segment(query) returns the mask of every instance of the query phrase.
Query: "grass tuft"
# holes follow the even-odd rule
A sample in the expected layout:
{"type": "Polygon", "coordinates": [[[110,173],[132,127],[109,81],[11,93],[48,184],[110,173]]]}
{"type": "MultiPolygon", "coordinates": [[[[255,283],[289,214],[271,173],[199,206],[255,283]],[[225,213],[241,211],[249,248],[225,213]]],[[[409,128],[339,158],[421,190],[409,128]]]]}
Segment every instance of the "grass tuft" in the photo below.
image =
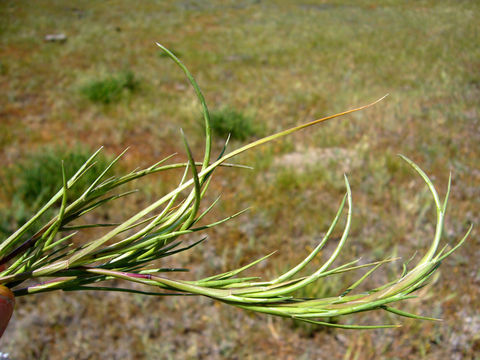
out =
{"type": "MultiPolygon", "coordinates": [[[[89,150],[79,147],[71,149],[65,149],[61,147],[53,148],[47,147],[29,155],[21,162],[15,165],[6,176],[11,179],[15,196],[25,203],[31,205],[36,203],[41,204],[47,201],[57,191],[62,187],[62,172],[61,163],[64,162],[66,176],[69,178],[86,162],[91,155],[89,150]]],[[[69,192],[72,197],[79,197],[86,189],[88,184],[92,183],[101,173],[108,163],[108,160],[103,154],[96,158],[96,162],[91,169],[69,192]]]]}
{"type": "Polygon", "coordinates": [[[125,93],[132,93],[138,90],[139,86],[139,80],[137,79],[132,71],[126,71],[116,76],[109,76],[100,80],[92,80],[81,87],[81,92],[86,98],[95,103],[98,103],[106,105],[119,101],[125,93]]]}
{"type": "Polygon", "coordinates": [[[258,126],[254,124],[253,118],[231,107],[225,107],[211,112],[211,125],[212,129],[217,136],[225,138],[229,135],[233,139],[242,141],[260,134],[261,132],[258,126]]]}
{"type": "MultiPolygon", "coordinates": [[[[28,155],[20,162],[5,171],[2,183],[2,195],[10,205],[0,207],[0,234],[9,235],[17,228],[23,224],[46,202],[63,186],[62,177],[62,160],[64,164],[66,176],[71,177],[88,159],[91,155],[88,149],[78,147],[71,149],[66,149],[62,147],[46,147],[28,155]]],[[[108,163],[108,158],[100,153],[90,171],[70,189],[70,196],[78,198],[87,188],[101,173],[108,163]]],[[[38,229],[34,229],[28,233],[31,235],[38,229]]],[[[55,212],[49,212],[50,216],[55,212]]]]}

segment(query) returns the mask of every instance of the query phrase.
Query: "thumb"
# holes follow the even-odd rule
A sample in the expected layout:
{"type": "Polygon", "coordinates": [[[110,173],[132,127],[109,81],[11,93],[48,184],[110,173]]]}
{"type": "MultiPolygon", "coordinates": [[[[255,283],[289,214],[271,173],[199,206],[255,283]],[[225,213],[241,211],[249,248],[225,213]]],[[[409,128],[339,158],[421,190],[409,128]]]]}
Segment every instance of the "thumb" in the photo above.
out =
{"type": "Polygon", "coordinates": [[[14,295],[10,289],[0,284],[0,337],[2,336],[9,322],[14,309],[15,300],[14,295]]]}

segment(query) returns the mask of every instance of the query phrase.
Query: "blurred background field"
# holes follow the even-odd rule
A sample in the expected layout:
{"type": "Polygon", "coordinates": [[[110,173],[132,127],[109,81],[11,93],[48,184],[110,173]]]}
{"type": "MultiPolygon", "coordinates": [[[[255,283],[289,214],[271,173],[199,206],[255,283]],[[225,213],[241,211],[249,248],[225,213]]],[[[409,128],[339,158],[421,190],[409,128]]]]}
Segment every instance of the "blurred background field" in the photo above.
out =
{"type": "MultiPolygon", "coordinates": [[[[343,173],[347,173],[352,185],[354,208],[353,231],[341,260],[376,260],[395,254],[405,259],[426,248],[432,238],[435,224],[433,202],[420,178],[396,154],[401,153],[413,159],[431,176],[443,196],[451,170],[454,176],[444,242],[456,242],[472,223],[479,225],[480,195],[480,104],[480,4],[475,1],[284,1],[101,1],[5,1],[0,2],[0,175],[0,236],[4,237],[23,222],[58,183],[61,158],[74,165],[103,144],[105,160],[130,147],[118,172],[150,164],[174,152],[185,158],[179,130],[183,128],[199,159],[203,150],[203,131],[199,104],[181,72],[154,44],[156,40],[174,51],[192,71],[203,90],[213,116],[217,155],[228,132],[232,132],[231,148],[287,127],[371,102],[389,92],[390,96],[374,107],[294,135],[237,158],[235,162],[253,166],[254,170],[221,168],[210,188],[210,201],[222,194],[221,202],[209,217],[220,218],[250,206],[248,213],[206,233],[209,239],[199,247],[172,259],[174,265],[190,268],[184,278],[198,278],[234,268],[277,249],[276,255],[250,273],[272,276],[301,260],[325,233],[344,192],[343,173]],[[65,34],[65,38],[46,41],[46,35],[65,34]]],[[[421,297],[401,305],[401,309],[444,319],[442,323],[428,323],[372,312],[351,319],[361,324],[402,323],[403,328],[358,332],[311,327],[241,311],[206,299],[99,293],[55,293],[19,298],[13,320],[0,342],[0,350],[16,359],[479,359],[480,347],[480,238],[476,229],[464,247],[443,262],[435,283],[421,290],[421,297]]],[[[97,216],[114,222],[158,197],[179,181],[180,171],[136,183],[142,194],[97,216]]],[[[338,295],[354,280],[350,275],[310,286],[303,296],[338,295]]],[[[385,266],[369,283],[377,286],[401,271],[401,263],[385,266]]],[[[334,240],[323,255],[334,248],[334,240]]]]}

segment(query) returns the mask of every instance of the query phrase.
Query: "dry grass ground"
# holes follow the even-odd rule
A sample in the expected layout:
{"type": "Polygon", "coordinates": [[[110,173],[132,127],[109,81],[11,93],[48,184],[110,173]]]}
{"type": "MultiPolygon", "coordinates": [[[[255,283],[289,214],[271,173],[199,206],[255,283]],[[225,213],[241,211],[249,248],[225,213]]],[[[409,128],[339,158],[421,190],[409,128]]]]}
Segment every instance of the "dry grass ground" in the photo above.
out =
{"type": "MultiPolygon", "coordinates": [[[[0,2],[0,165],[4,179],[14,164],[47,146],[86,147],[93,150],[103,144],[109,157],[130,146],[123,165],[128,168],[149,164],[173,152],[183,153],[179,130],[182,126],[198,154],[202,152],[200,109],[181,72],[153,45],[156,40],[175,51],[195,75],[212,110],[232,109],[253,120],[263,134],[372,101],[389,92],[390,96],[375,107],[295,135],[237,159],[256,170],[221,169],[211,190],[212,199],[222,192],[222,202],[213,215],[219,217],[252,205],[250,213],[208,233],[209,238],[202,248],[170,260],[177,265],[190,267],[190,273],[183,276],[196,278],[233,267],[278,248],[278,254],[255,273],[274,274],[299,260],[325,232],[344,191],[341,177],[348,172],[354,196],[354,224],[344,261],[361,256],[366,261],[397,254],[405,259],[426,247],[434,232],[433,204],[421,180],[395,154],[402,153],[415,160],[432,178],[443,193],[451,170],[453,174],[453,184],[444,240],[452,243],[461,237],[469,223],[480,224],[480,147],[480,48],[479,3],[472,1],[299,1],[165,1],[133,2],[116,0],[103,2],[7,1],[0,2]],[[45,34],[65,33],[66,42],[45,42],[45,34]],[[115,92],[107,102],[101,92],[115,92]],[[130,83],[125,74],[133,74],[135,83],[130,83]]],[[[55,293],[18,299],[15,316],[0,343],[0,351],[11,353],[11,359],[335,359],[479,359],[480,347],[480,240],[477,229],[465,245],[443,263],[437,283],[422,290],[422,298],[403,304],[402,309],[445,319],[440,324],[401,319],[401,329],[356,332],[299,326],[289,321],[251,314],[198,298],[152,298],[138,295],[55,293]]],[[[152,199],[178,180],[178,174],[139,184],[144,196],[104,216],[120,216],[152,199]]],[[[341,291],[351,279],[346,278],[308,288],[306,296],[320,296],[341,291]]],[[[354,320],[361,323],[396,322],[393,316],[369,313],[354,320]]],[[[14,195],[2,192],[2,215],[15,210],[14,195]]],[[[370,282],[379,283],[400,270],[394,264],[370,282]]]]}

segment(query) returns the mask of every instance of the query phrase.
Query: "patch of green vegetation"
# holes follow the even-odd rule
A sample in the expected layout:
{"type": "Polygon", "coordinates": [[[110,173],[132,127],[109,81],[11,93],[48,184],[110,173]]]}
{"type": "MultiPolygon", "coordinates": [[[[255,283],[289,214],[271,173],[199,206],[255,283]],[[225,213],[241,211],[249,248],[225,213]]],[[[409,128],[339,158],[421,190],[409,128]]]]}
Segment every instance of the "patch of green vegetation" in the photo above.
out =
{"type": "MultiPolygon", "coordinates": [[[[0,236],[7,237],[22,225],[27,222],[32,215],[32,211],[27,205],[27,204],[21,201],[22,200],[14,196],[12,203],[9,207],[0,208],[0,236]]],[[[27,237],[32,236],[35,232],[34,230],[27,233],[27,237]]]]}
{"type": "Polygon", "coordinates": [[[232,139],[243,141],[247,139],[260,134],[261,130],[258,125],[254,124],[253,118],[235,109],[228,107],[224,107],[224,108],[214,111],[210,114],[211,118],[211,125],[212,129],[217,136],[225,138],[226,136],[230,135],[232,139]]]}
{"type": "MultiPolygon", "coordinates": [[[[63,159],[67,180],[78,170],[92,154],[86,149],[78,147],[73,149],[55,148],[47,147],[29,155],[21,162],[8,169],[3,176],[3,197],[7,199],[11,206],[0,209],[0,233],[9,234],[16,228],[24,223],[62,187],[61,163],[63,159]]],[[[99,154],[97,161],[71,189],[69,195],[73,198],[79,197],[87,188],[87,184],[91,184],[102,172],[110,162],[106,157],[99,154]]]]}
{"type": "MultiPolygon", "coordinates": [[[[87,149],[77,148],[67,150],[60,148],[47,148],[30,155],[23,162],[16,165],[12,171],[14,188],[15,196],[20,198],[26,203],[32,205],[46,202],[57,191],[62,187],[61,164],[63,159],[67,179],[71,177],[87,160],[92,155],[87,149]]],[[[95,164],[78,182],[70,191],[71,197],[74,198],[80,196],[86,189],[86,185],[93,182],[101,173],[108,164],[108,160],[103,156],[99,156],[95,164]]]]}
{"type": "Polygon", "coordinates": [[[105,104],[105,105],[119,101],[125,93],[132,93],[139,89],[139,80],[135,78],[134,72],[127,71],[115,76],[109,76],[103,79],[91,81],[82,86],[81,91],[82,94],[91,101],[97,103],[105,104]]]}

